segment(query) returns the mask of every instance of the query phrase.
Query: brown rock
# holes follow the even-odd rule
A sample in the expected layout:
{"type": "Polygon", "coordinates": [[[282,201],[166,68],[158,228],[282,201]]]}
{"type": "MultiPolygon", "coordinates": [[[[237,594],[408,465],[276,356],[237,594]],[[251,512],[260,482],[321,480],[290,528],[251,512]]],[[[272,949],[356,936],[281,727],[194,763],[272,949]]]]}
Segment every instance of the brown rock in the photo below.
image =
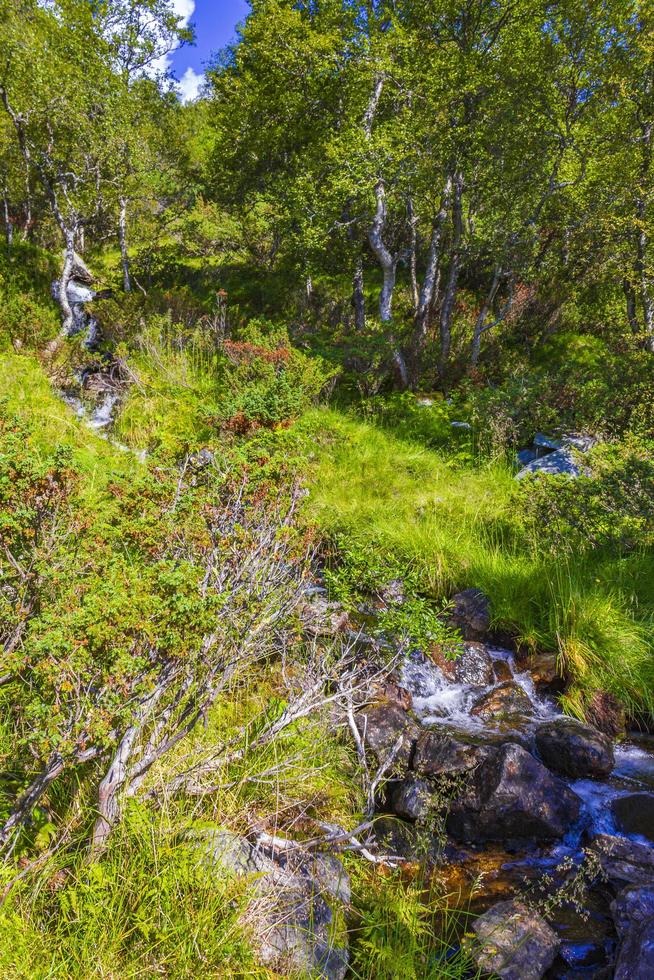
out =
{"type": "Polygon", "coordinates": [[[442,671],[446,678],[452,682],[471,686],[486,687],[493,684],[495,678],[492,659],[487,649],[483,644],[476,642],[465,642],[456,657],[448,657],[440,646],[434,647],[431,652],[432,658],[442,671]]]}
{"type": "Polygon", "coordinates": [[[523,668],[530,673],[536,686],[550,687],[560,685],[563,679],[558,662],[558,657],[556,653],[533,654],[528,658],[523,668]]]}
{"type": "Polygon", "coordinates": [[[481,696],[475,703],[471,709],[470,714],[485,721],[499,720],[508,716],[529,715],[533,712],[533,706],[528,696],[522,687],[514,681],[508,681],[481,696]]]}
{"type": "Polygon", "coordinates": [[[451,619],[454,625],[459,628],[465,640],[482,640],[489,630],[491,621],[489,600],[485,594],[476,588],[469,588],[455,595],[452,600],[452,607],[451,619]]]}
{"type": "Polygon", "coordinates": [[[493,669],[496,682],[501,683],[507,682],[513,680],[513,675],[510,667],[507,661],[499,659],[493,661],[493,669]]]}
{"type": "Polygon", "coordinates": [[[605,692],[595,692],[585,712],[587,722],[605,734],[614,737],[624,733],[626,726],[624,706],[612,694],[605,692]]]}

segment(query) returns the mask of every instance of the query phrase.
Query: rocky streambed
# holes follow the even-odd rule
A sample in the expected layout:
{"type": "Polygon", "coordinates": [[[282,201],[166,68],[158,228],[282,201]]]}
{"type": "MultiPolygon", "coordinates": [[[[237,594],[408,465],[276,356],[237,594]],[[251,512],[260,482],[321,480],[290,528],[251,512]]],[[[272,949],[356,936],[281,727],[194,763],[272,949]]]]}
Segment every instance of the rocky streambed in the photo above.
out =
{"type": "Polygon", "coordinates": [[[556,699],[562,685],[553,655],[520,660],[512,651],[478,640],[484,631],[468,625],[465,632],[478,638],[464,643],[457,659],[415,650],[407,654],[381,698],[361,710],[356,721],[368,751],[389,775],[378,803],[377,836],[385,848],[414,863],[428,856],[434,873],[440,876],[454,908],[468,908],[473,915],[468,928],[478,938],[472,943],[480,968],[510,980],[600,978],[654,978],[654,744],[648,736],[627,734],[618,741],[594,727],[563,716],[556,699]]]}

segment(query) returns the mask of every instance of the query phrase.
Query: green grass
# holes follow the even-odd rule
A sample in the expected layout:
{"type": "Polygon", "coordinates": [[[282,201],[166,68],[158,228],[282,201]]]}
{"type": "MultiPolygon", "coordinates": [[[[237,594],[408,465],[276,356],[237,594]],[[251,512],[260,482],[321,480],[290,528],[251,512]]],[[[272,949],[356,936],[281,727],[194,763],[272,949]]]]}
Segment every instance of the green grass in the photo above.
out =
{"type": "Polygon", "coordinates": [[[633,710],[652,708],[654,683],[654,557],[637,553],[616,561],[591,554],[557,560],[541,552],[524,527],[513,496],[515,485],[511,469],[504,463],[454,465],[449,457],[349,415],[326,409],[306,416],[301,426],[314,454],[311,475],[310,516],[325,533],[347,541],[349,549],[365,556],[388,556],[434,597],[450,596],[459,589],[475,586],[491,597],[494,628],[510,632],[530,649],[557,650],[576,681],[565,702],[570,710],[581,714],[585,700],[596,690],[611,691],[633,710]]]}

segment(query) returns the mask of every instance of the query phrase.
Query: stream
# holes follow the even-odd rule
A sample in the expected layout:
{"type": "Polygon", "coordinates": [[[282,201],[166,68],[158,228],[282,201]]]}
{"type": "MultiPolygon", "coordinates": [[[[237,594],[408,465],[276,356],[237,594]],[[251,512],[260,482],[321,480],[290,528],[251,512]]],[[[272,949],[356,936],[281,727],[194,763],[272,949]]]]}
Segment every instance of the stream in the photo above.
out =
{"type": "MultiPolygon", "coordinates": [[[[605,778],[582,778],[558,777],[582,800],[579,817],[560,840],[546,844],[535,840],[485,841],[447,844],[445,865],[439,870],[451,895],[451,907],[467,909],[477,916],[499,901],[536,892],[544,882],[547,893],[555,892],[584,859],[584,846],[596,835],[608,835],[651,847],[654,840],[654,827],[648,820],[654,801],[654,741],[651,736],[633,734],[614,746],[615,766],[605,778]],[[629,797],[626,816],[621,823],[614,812],[615,801],[629,797]]],[[[442,667],[417,651],[408,656],[401,670],[400,683],[411,695],[413,714],[425,730],[447,734],[460,733],[468,740],[516,739],[532,752],[537,726],[565,719],[553,694],[542,693],[530,672],[522,668],[510,651],[490,646],[484,648],[493,660],[494,679],[485,685],[447,676],[442,667]],[[483,719],[474,713],[478,704],[514,684],[527,699],[520,714],[483,719]]],[[[609,907],[610,896],[602,886],[593,886],[583,899],[583,910],[572,902],[564,902],[547,916],[562,941],[561,953],[547,975],[552,980],[573,980],[584,977],[612,976],[604,971],[615,947],[615,933],[609,907]]]]}

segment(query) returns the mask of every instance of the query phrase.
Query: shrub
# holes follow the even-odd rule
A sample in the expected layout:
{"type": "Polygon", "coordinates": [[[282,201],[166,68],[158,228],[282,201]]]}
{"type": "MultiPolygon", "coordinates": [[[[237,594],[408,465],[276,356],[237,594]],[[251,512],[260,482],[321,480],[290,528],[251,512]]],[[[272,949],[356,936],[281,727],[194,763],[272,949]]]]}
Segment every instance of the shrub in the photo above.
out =
{"type": "Polygon", "coordinates": [[[517,493],[520,505],[540,547],[555,554],[579,555],[592,550],[603,549],[617,555],[639,548],[651,547],[654,543],[654,445],[631,438],[622,443],[613,443],[597,447],[590,456],[591,474],[572,481],[566,477],[532,477],[522,480],[517,493]]]}

